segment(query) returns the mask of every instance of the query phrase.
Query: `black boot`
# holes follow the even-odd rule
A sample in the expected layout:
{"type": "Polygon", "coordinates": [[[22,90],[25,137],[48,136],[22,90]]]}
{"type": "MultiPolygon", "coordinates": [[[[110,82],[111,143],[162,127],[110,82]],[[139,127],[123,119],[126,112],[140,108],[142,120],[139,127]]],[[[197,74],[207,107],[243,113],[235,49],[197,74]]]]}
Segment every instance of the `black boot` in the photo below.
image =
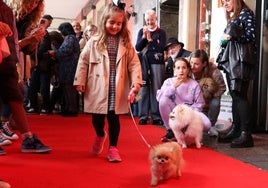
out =
{"type": "Polygon", "coordinates": [[[232,141],[231,144],[231,148],[242,148],[253,147],[254,145],[253,139],[251,135],[252,134],[247,133],[246,131],[242,131],[240,136],[232,141]]]}
{"type": "Polygon", "coordinates": [[[219,134],[217,141],[220,143],[228,143],[230,142],[235,138],[239,137],[240,135],[239,127],[235,124],[233,124],[231,129],[228,133],[224,134],[219,134]]]}

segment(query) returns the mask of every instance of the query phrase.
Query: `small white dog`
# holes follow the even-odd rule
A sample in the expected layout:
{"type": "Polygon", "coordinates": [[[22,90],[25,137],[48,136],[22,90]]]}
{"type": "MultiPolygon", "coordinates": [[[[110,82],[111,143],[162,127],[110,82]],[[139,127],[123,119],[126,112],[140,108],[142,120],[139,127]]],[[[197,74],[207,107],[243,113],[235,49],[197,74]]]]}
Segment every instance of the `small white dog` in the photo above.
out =
{"type": "Polygon", "coordinates": [[[167,143],[160,144],[152,147],[149,154],[149,160],[151,164],[151,186],[156,186],[160,180],[165,180],[172,177],[178,178],[181,174],[181,169],[183,164],[182,147],[176,142],[165,142],[167,143]]]}
{"type": "Polygon", "coordinates": [[[197,148],[201,148],[201,143],[203,135],[203,126],[204,126],[200,115],[194,110],[190,107],[184,104],[181,104],[176,106],[170,114],[169,119],[169,123],[170,127],[172,130],[178,143],[182,145],[183,149],[187,147],[187,145],[195,144],[197,148]]]}

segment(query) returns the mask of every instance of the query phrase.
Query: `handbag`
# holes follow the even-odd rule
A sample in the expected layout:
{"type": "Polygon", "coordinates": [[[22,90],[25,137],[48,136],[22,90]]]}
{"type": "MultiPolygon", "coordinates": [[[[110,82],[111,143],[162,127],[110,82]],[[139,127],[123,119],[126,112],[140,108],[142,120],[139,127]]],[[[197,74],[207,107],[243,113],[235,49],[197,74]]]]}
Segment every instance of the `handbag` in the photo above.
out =
{"type": "Polygon", "coordinates": [[[235,47],[240,59],[241,63],[253,65],[255,65],[257,61],[257,51],[255,46],[253,45],[255,44],[249,43],[241,43],[235,42],[235,47]]]}

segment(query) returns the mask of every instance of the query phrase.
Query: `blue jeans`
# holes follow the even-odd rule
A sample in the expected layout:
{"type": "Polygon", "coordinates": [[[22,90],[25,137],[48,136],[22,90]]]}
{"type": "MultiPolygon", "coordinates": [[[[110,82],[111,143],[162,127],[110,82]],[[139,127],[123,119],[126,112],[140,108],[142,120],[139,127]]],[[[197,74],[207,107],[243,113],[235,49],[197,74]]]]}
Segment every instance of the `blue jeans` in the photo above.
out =
{"type": "Polygon", "coordinates": [[[38,92],[40,92],[42,97],[42,103],[41,108],[47,110],[49,110],[50,98],[50,73],[48,72],[39,71],[37,68],[33,68],[31,71],[31,75],[30,88],[30,97],[31,108],[34,108],[35,110],[39,110],[38,101],[38,92]]]}
{"type": "Polygon", "coordinates": [[[10,104],[4,103],[3,102],[0,98],[0,103],[1,117],[6,119],[10,119],[9,118],[11,114],[11,109],[9,105],[10,104]]]}
{"type": "Polygon", "coordinates": [[[217,121],[220,111],[220,107],[221,97],[216,97],[212,98],[209,105],[208,116],[208,117],[210,121],[212,126],[214,126],[217,121]]]}

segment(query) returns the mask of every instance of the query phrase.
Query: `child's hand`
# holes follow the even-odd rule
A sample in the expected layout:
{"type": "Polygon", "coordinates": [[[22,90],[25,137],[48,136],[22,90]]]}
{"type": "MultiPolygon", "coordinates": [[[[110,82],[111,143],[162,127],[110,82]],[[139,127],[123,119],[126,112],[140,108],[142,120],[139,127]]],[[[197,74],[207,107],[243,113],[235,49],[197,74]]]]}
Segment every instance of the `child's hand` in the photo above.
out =
{"type": "Polygon", "coordinates": [[[135,99],[137,92],[135,89],[136,88],[132,88],[129,93],[128,96],[128,102],[132,103],[135,102],[135,99]]]}
{"type": "Polygon", "coordinates": [[[177,78],[176,78],[173,84],[175,88],[179,86],[183,81],[183,79],[177,78]]]}
{"type": "Polygon", "coordinates": [[[85,90],[85,86],[80,85],[78,85],[76,86],[75,87],[78,92],[84,92],[85,90]]]}

